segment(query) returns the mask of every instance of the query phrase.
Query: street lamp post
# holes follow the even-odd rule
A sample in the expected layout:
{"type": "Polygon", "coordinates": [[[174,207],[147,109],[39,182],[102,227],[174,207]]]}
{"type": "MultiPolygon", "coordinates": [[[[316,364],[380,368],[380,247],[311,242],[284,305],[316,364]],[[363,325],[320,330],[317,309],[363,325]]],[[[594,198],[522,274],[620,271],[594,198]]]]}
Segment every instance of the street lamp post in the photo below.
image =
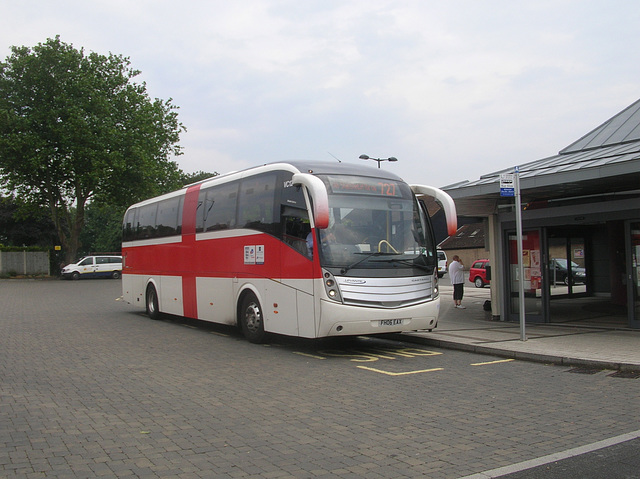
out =
{"type": "Polygon", "coordinates": [[[397,158],[393,157],[385,158],[372,158],[365,154],[363,154],[359,156],[360,159],[365,160],[372,160],[377,162],[378,164],[378,168],[380,168],[380,163],[383,161],[395,162],[398,161],[397,158]]]}

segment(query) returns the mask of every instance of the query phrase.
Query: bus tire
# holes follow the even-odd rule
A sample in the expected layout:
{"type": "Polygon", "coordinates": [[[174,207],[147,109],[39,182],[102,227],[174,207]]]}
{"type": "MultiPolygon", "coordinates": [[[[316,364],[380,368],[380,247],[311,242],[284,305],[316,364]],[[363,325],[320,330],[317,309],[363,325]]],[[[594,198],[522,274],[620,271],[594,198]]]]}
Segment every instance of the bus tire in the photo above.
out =
{"type": "Polygon", "coordinates": [[[239,313],[239,322],[244,336],[252,343],[259,344],[265,341],[266,335],[264,328],[264,320],[260,304],[254,293],[248,292],[243,297],[239,313]]]}
{"type": "Polygon", "coordinates": [[[160,318],[159,304],[157,292],[153,284],[148,284],[145,296],[146,300],[146,312],[150,319],[155,320],[160,318]]]}

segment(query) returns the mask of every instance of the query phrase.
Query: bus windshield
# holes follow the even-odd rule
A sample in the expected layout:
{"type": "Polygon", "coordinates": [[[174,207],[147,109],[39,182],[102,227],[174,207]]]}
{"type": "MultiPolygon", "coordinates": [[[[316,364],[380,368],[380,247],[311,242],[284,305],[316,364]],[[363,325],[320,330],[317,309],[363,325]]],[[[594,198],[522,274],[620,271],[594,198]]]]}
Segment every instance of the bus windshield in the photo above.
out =
{"type": "Polygon", "coordinates": [[[333,273],[342,274],[357,270],[359,275],[367,275],[367,271],[394,270],[400,275],[422,275],[432,272],[435,262],[433,241],[426,224],[427,219],[407,184],[403,182],[346,176],[322,176],[329,193],[329,227],[318,232],[320,258],[322,266],[329,269],[338,269],[333,273]]]}

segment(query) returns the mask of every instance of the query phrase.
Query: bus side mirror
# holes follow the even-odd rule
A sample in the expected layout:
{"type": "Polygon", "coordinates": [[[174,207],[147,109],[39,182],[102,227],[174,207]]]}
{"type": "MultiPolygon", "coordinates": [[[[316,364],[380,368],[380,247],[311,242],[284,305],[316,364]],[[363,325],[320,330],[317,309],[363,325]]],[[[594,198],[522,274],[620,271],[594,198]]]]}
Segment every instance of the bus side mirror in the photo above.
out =
{"type": "Polygon", "coordinates": [[[450,236],[454,235],[457,231],[457,215],[454,201],[449,194],[439,188],[423,185],[416,185],[412,184],[410,186],[415,195],[420,196],[420,195],[433,197],[440,205],[443,209],[445,214],[447,226],[448,234],[450,236]]]}
{"type": "Polygon", "coordinates": [[[317,177],[310,174],[302,173],[295,173],[292,178],[293,185],[304,185],[306,188],[313,201],[313,217],[314,227],[320,229],[326,229],[329,224],[329,217],[328,194],[324,183],[317,177]]]}

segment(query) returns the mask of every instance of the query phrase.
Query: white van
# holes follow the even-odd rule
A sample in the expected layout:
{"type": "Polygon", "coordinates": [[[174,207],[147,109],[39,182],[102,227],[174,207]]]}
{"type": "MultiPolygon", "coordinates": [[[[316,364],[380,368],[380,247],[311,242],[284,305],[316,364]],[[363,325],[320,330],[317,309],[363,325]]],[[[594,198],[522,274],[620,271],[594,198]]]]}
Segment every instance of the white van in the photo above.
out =
{"type": "Polygon", "coordinates": [[[446,253],[442,250],[437,250],[438,266],[438,278],[442,278],[447,271],[448,264],[447,263],[447,258],[446,253]]]}
{"type": "Polygon", "coordinates": [[[62,270],[62,277],[76,280],[82,278],[110,277],[116,279],[121,278],[122,264],[122,256],[113,256],[102,255],[98,256],[85,256],[75,263],[67,265],[62,270]]]}

